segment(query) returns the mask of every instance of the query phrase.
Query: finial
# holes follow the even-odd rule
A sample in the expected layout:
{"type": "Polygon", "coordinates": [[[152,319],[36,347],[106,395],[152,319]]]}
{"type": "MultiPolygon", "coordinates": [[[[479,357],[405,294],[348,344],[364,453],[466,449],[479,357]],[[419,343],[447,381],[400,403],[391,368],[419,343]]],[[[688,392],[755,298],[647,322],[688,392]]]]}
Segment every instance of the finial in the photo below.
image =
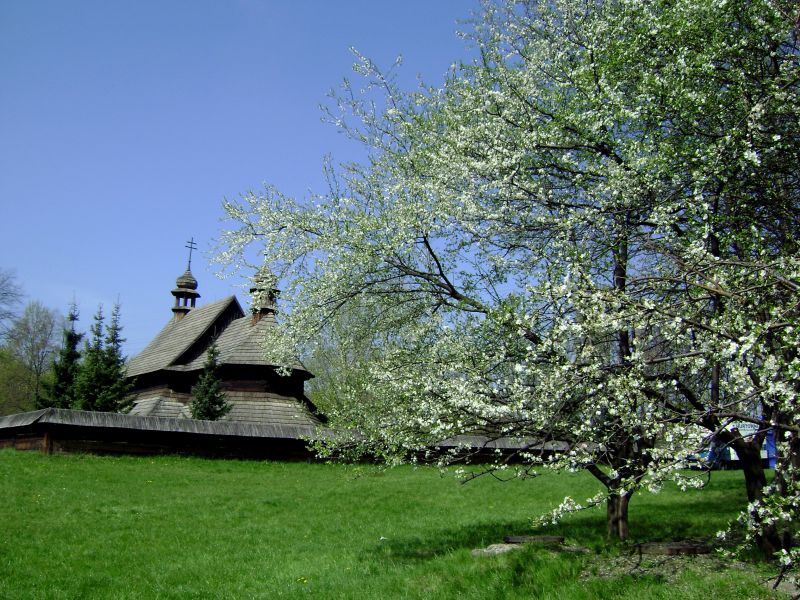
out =
{"type": "Polygon", "coordinates": [[[187,243],[185,247],[189,249],[189,255],[187,267],[187,271],[191,271],[191,267],[192,251],[197,248],[197,246],[193,239],[193,235],[192,237],[187,243]]]}

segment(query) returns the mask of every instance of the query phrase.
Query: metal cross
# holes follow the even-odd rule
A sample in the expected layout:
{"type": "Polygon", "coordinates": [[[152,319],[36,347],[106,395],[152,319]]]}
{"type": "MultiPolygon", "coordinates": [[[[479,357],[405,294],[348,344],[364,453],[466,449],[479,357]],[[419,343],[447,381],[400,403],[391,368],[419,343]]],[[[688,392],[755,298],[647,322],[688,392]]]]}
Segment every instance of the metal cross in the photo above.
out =
{"type": "Polygon", "coordinates": [[[197,246],[192,236],[192,238],[187,243],[185,247],[189,249],[189,256],[187,270],[188,271],[192,270],[191,269],[192,250],[197,249],[197,246]]]}

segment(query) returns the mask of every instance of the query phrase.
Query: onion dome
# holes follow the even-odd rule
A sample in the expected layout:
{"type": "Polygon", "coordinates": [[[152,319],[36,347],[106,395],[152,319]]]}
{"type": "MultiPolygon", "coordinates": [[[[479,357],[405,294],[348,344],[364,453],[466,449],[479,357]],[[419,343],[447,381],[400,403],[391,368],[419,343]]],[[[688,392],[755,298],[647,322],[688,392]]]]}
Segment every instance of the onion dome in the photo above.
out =
{"type": "Polygon", "coordinates": [[[197,281],[189,270],[187,269],[182,275],[177,278],[176,283],[176,287],[179,289],[185,289],[196,290],[198,285],[197,281]]]}

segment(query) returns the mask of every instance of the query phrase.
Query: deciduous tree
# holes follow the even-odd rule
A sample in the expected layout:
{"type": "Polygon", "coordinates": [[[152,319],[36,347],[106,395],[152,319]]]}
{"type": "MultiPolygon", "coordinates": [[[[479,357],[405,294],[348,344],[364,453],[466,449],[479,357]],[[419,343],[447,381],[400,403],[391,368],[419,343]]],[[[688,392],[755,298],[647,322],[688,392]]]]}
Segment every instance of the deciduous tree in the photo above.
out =
{"type": "Polygon", "coordinates": [[[605,485],[604,493],[586,500],[566,499],[554,514],[606,501],[610,536],[626,538],[629,497],[643,485],[656,489],[668,477],[690,486],[680,470],[686,457],[712,436],[735,448],[747,465],[748,526],[758,544],[789,562],[797,558],[792,539],[798,501],[797,321],[800,262],[797,256],[800,138],[798,10],[794,2],[745,0],[643,3],[631,0],[584,3],[549,1],[488,3],[473,37],[480,59],[452,71],[444,87],[403,94],[388,76],[362,56],[356,68],[366,80],[362,97],[346,81],[336,122],[369,150],[369,162],[330,170],[330,192],[304,203],[270,188],[224,205],[236,226],[224,236],[223,262],[242,260],[250,243],[257,243],[284,281],[285,326],[266,345],[273,359],[288,365],[298,344],[315,344],[315,337],[341,309],[359,303],[374,309],[374,343],[381,350],[365,369],[368,393],[349,393],[341,405],[341,419],[359,430],[350,440],[357,449],[414,458],[443,439],[468,434],[519,439],[528,463],[587,469],[605,485]],[[776,482],[768,488],[758,460],[758,442],[771,426],[780,440],[776,482]],[[758,424],[756,441],[746,440],[732,423],[743,420],[758,424]],[[541,452],[543,441],[565,441],[568,450],[552,457],[541,452]]]}
{"type": "Polygon", "coordinates": [[[29,392],[30,372],[14,353],[5,347],[0,347],[0,415],[12,414],[34,410],[36,406],[29,392]]]}
{"type": "Polygon", "coordinates": [[[378,316],[365,303],[355,302],[334,315],[319,333],[312,353],[302,362],[315,377],[307,383],[307,391],[322,414],[337,414],[348,409],[344,406],[340,406],[342,399],[355,396],[364,396],[368,394],[369,378],[367,374],[370,362],[376,359],[380,349],[379,340],[373,323],[378,316]]]}
{"type": "Polygon", "coordinates": [[[39,302],[35,301],[26,305],[22,315],[13,321],[7,336],[7,347],[26,369],[27,373],[25,386],[26,396],[30,402],[37,406],[42,404],[43,380],[50,368],[57,349],[56,334],[56,328],[59,317],[55,311],[47,308],[39,302]]]}
{"type": "Polygon", "coordinates": [[[17,307],[20,303],[23,297],[22,290],[13,272],[5,269],[0,269],[0,338],[6,335],[10,321],[16,314],[17,307]]]}

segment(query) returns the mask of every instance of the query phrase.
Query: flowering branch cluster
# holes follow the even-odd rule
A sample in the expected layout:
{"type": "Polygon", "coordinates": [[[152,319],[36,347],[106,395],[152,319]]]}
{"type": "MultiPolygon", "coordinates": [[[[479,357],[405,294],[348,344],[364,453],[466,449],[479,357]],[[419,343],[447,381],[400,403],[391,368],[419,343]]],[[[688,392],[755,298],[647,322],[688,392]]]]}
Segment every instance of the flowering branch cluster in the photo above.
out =
{"type": "MultiPolygon", "coordinates": [[[[609,535],[627,537],[627,503],[638,488],[657,489],[666,479],[697,485],[681,473],[689,456],[711,442],[734,448],[743,464],[750,505],[744,519],[754,541],[790,562],[797,507],[798,436],[800,236],[798,159],[800,155],[798,8],[788,0],[702,0],[675,2],[533,0],[488,3],[472,35],[481,59],[452,70],[444,86],[404,93],[368,60],[358,55],[357,72],[368,82],[360,95],[346,81],[334,122],[370,151],[368,163],[329,168],[329,193],[298,202],[270,188],[224,205],[233,227],[223,235],[222,263],[238,264],[254,243],[287,285],[282,297],[285,327],[264,344],[273,360],[289,365],[298,346],[313,349],[339,314],[359,315],[372,351],[356,384],[343,385],[331,417],[354,432],[335,443],[397,460],[422,458],[441,442],[465,436],[516,440],[525,461],[565,469],[587,468],[604,485],[608,511],[609,535]],[[779,457],[775,480],[768,487],[758,451],[769,430],[776,436],[779,457]],[[746,437],[738,428],[741,421],[755,425],[755,433],[746,437]]],[[[439,458],[450,461],[471,445],[454,443],[439,458]]],[[[567,499],[555,516],[577,506],[567,499]]]]}

